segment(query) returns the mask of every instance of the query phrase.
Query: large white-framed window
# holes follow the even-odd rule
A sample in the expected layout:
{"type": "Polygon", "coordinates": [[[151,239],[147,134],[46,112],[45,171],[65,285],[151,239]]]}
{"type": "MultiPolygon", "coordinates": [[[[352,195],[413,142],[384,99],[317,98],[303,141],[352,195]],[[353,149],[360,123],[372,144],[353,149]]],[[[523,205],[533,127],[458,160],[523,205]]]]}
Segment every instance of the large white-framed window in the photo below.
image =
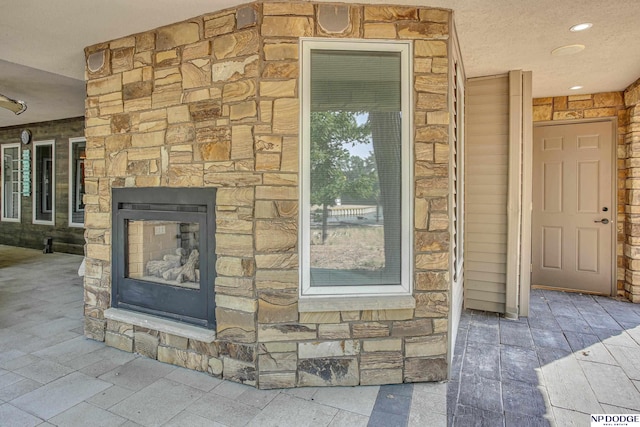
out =
{"type": "Polygon", "coordinates": [[[410,295],[412,291],[412,259],[413,201],[411,181],[413,173],[411,148],[412,128],[412,47],[410,41],[301,39],[301,113],[300,260],[300,297],[327,296],[372,296],[410,295]]]}
{"type": "Polygon", "coordinates": [[[46,141],[35,141],[33,144],[34,155],[33,153],[33,199],[32,203],[33,207],[33,224],[55,225],[55,141],[51,140],[46,141]]]}
{"type": "Polygon", "coordinates": [[[20,143],[13,143],[11,144],[5,144],[1,146],[2,177],[1,204],[1,220],[8,222],[20,222],[21,214],[21,162],[20,152],[21,148],[20,143]]]}
{"type": "Polygon", "coordinates": [[[85,171],[86,141],[85,137],[69,138],[69,227],[84,227],[84,203],[83,199],[85,191],[85,171]]]}

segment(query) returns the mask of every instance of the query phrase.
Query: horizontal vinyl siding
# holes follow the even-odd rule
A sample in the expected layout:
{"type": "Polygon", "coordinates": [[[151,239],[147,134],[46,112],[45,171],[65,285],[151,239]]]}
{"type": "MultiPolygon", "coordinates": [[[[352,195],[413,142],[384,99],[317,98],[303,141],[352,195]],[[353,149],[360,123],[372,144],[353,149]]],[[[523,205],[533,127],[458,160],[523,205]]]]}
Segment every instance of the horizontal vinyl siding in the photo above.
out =
{"type": "Polygon", "coordinates": [[[466,85],[466,122],[465,219],[466,223],[465,236],[465,270],[464,301],[467,308],[504,313],[506,296],[507,230],[507,202],[509,149],[508,145],[509,131],[509,84],[507,76],[493,78],[469,80],[466,85]]]}

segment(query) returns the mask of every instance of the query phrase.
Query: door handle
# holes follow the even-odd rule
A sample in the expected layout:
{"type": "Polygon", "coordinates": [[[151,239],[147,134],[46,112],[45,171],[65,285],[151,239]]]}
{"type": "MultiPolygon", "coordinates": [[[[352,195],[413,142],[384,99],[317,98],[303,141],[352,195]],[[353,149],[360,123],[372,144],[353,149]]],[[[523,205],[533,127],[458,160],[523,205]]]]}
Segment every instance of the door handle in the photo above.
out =
{"type": "Polygon", "coordinates": [[[602,218],[604,219],[593,221],[596,223],[608,224],[609,222],[610,221],[606,218],[602,218]]]}

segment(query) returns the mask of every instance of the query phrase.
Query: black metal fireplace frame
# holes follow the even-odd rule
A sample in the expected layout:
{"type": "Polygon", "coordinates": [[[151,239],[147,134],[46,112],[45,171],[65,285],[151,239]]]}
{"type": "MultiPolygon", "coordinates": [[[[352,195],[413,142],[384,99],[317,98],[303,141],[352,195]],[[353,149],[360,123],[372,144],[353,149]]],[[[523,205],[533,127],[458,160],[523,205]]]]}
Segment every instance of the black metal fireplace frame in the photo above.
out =
{"type": "Polygon", "coordinates": [[[215,210],[216,188],[175,188],[153,187],[151,188],[112,188],[112,307],[131,310],[205,327],[211,329],[215,329],[215,300],[214,286],[216,274],[215,235],[216,225],[215,210]],[[199,243],[200,289],[192,289],[167,285],[159,285],[152,282],[127,277],[127,224],[129,220],[167,220],[199,223],[199,243]]]}

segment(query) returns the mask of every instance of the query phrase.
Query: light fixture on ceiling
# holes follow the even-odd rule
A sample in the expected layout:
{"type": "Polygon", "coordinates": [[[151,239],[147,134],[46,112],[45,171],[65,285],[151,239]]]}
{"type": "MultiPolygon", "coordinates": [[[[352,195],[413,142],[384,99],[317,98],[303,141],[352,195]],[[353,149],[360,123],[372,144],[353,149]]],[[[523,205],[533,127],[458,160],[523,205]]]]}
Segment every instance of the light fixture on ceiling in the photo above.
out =
{"type": "Polygon", "coordinates": [[[24,101],[16,100],[12,99],[0,94],[0,107],[7,109],[13,112],[17,115],[23,113],[27,109],[27,105],[24,101]]]}
{"type": "Polygon", "coordinates": [[[594,25],[591,23],[581,23],[579,24],[573,25],[570,29],[571,32],[578,32],[586,30],[591,28],[594,25]]]}
{"type": "Polygon", "coordinates": [[[576,85],[571,87],[570,86],[569,90],[578,90],[583,88],[584,87],[580,85],[576,85]]]}
{"type": "Polygon", "coordinates": [[[580,52],[585,49],[585,45],[579,44],[568,45],[559,47],[552,50],[551,53],[554,56],[564,56],[576,54],[580,52]]]}

